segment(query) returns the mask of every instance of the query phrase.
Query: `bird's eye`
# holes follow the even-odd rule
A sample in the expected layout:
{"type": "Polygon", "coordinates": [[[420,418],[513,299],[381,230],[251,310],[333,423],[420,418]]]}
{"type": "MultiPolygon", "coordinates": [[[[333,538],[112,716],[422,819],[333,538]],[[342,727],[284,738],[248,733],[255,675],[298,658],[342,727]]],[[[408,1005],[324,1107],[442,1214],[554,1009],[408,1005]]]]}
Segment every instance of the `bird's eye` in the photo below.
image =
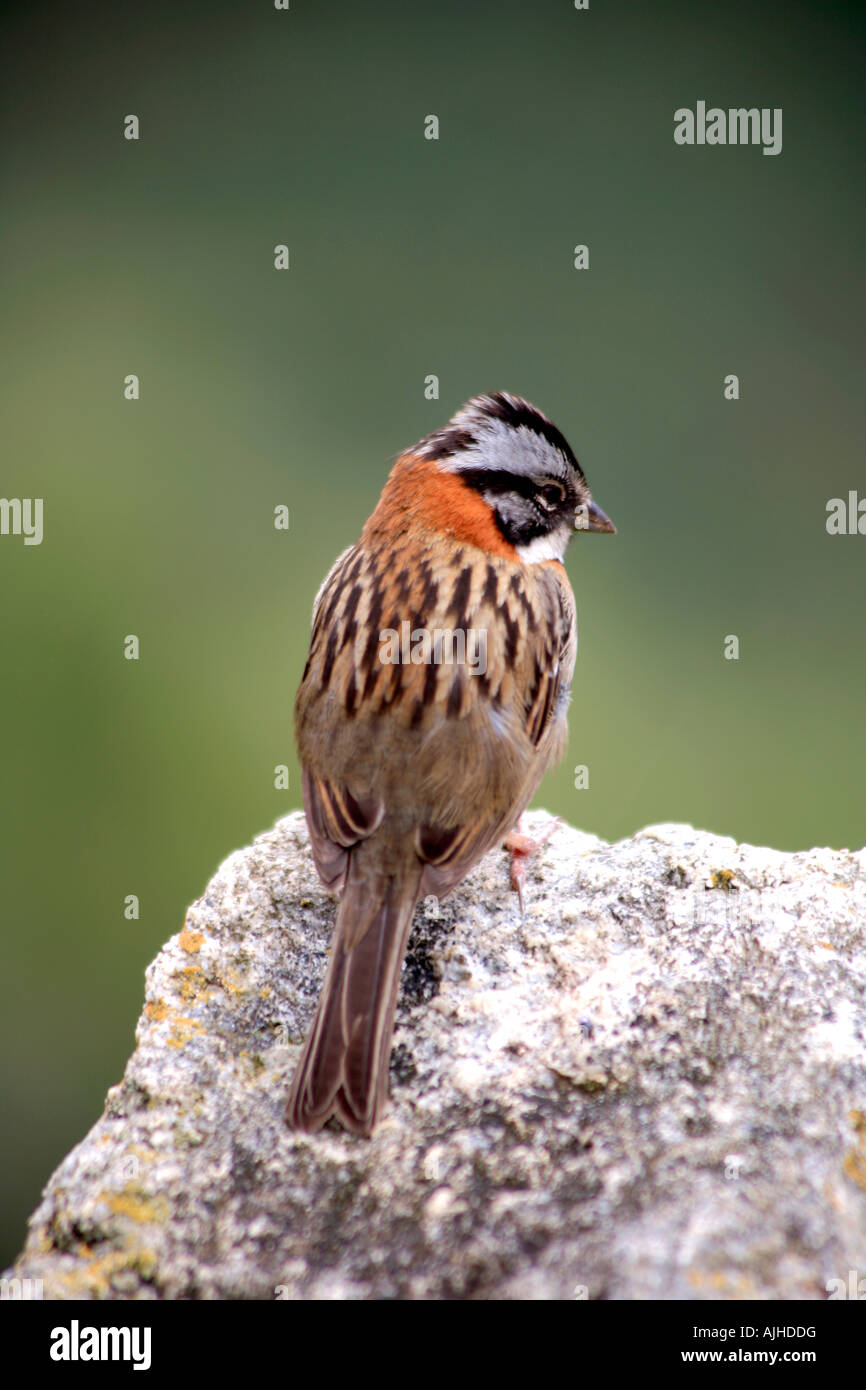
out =
{"type": "Polygon", "coordinates": [[[561,503],[564,497],[564,490],[560,484],[556,483],[548,483],[541,488],[539,494],[540,498],[546,507],[553,508],[561,503]]]}

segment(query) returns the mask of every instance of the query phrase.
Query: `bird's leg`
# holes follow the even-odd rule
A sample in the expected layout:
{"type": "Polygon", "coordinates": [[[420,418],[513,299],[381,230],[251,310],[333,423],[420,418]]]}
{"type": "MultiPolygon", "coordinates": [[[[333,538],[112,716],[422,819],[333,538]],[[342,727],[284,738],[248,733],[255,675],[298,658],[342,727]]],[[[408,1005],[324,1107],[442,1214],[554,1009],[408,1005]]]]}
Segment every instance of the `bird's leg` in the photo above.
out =
{"type": "Polygon", "coordinates": [[[516,828],[504,839],[504,846],[511,856],[510,875],[512,889],[518,893],[521,916],[524,916],[524,890],[526,882],[526,860],[539,851],[557,828],[559,821],[555,818],[539,838],[534,838],[521,831],[522,816],[516,828]]]}

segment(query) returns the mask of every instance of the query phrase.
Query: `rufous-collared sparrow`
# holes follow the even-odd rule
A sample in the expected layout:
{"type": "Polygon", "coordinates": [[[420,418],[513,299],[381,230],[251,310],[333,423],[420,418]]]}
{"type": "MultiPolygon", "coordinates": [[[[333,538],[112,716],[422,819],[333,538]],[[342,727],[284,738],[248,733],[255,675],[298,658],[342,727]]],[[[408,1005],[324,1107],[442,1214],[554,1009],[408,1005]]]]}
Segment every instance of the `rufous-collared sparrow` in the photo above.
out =
{"type": "Polygon", "coordinates": [[[326,978],[292,1084],[286,1118],[297,1130],[316,1131],[333,1115],[352,1132],[369,1135],[384,1105],[399,981],[415,905],[421,897],[446,895],[514,827],[548,768],[562,757],[567,738],[566,714],[577,646],[575,601],[561,560],[575,530],[614,532],[614,525],[594,502],[577,459],[560,431],[528,401],[496,392],[470,400],[448,423],[399,456],[357,544],[340,555],[315,597],[309,655],[296,701],[296,731],[311,848],[320,877],[340,898],[326,978]]]}

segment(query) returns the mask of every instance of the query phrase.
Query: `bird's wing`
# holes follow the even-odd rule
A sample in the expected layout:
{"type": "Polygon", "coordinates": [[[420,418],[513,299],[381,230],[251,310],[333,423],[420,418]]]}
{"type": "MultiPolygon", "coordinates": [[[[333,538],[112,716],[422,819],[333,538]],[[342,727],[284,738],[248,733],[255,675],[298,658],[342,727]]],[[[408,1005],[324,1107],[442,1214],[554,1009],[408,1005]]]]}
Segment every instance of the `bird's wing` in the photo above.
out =
{"type": "MultiPolygon", "coordinates": [[[[348,864],[348,850],[374,832],[382,821],[385,811],[384,799],[376,795],[356,796],[340,780],[328,778],[304,766],[302,774],[303,797],[314,860],[320,877],[326,887],[341,891],[344,885],[348,864]]],[[[362,559],[356,546],[351,546],[338,557],[316,594],[313,607],[310,648],[299,692],[299,701],[309,686],[308,677],[313,670],[333,666],[335,648],[345,635],[335,617],[335,609],[347,584],[351,587],[361,570],[362,559]]]]}
{"type": "Polygon", "coordinates": [[[333,783],[304,769],[302,774],[303,796],[309,834],[316,868],[323,883],[329,889],[341,891],[345,881],[350,849],[377,829],[385,814],[385,802],[379,797],[356,799],[347,788],[333,783]]]}

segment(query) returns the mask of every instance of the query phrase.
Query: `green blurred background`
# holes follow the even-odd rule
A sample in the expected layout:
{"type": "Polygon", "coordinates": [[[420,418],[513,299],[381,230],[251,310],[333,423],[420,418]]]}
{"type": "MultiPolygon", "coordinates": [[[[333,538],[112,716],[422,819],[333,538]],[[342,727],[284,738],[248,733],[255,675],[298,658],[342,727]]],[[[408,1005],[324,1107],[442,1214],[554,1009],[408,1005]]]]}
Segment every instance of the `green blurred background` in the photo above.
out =
{"type": "Polygon", "coordinates": [[[568,756],[538,802],[608,839],[669,818],[784,849],[864,843],[865,537],[826,535],[826,500],[866,486],[862,457],[862,6],[787,4],[545,3],[323,4],[294,0],[288,13],[248,0],[234,4],[7,6],[2,104],[2,496],[45,498],[44,544],[0,536],[2,776],[2,1193],[0,1266],[14,1254],[48,1172],[99,1114],[106,1088],[120,1077],[142,1001],[143,969],[225,856],[301,802],[290,720],[317,583],[373,507],[391,458],[480,390],[524,393],[567,433],[619,535],[578,537],[568,560],[582,626],[568,756]],[[697,103],[784,108],[783,149],[675,147],[673,111],[697,103]],[[274,790],[273,767],[291,764],[290,791],[274,790]],[[122,139],[125,114],[141,118],[139,143],[122,139]],[[590,270],[573,270],[574,244],[590,245],[590,270]],[[723,377],[740,375],[741,400],[723,400],[723,377]],[[291,270],[273,269],[273,246],[290,245],[291,270]],[[123,378],[138,373],[142,399],[124,401],[123,378]],[[141,660],[123,660],[125,634],[140,636],[141,660]],[[590,790],[573,790],[575,764],[590,765],[590,790]],[[273,508],[290,506],[289,533],[274,531],[273,508]],[[726,634],[739,635],[740,661],[722,659],[726,634]],[[140,921],[123,918],[128,893],[140,895],[140,921]],[[422,138],[429,113],[441,119],[438,143],[422,138]],[[439,376],[440,400],[424,400],[424,377],[439,376]]]}

